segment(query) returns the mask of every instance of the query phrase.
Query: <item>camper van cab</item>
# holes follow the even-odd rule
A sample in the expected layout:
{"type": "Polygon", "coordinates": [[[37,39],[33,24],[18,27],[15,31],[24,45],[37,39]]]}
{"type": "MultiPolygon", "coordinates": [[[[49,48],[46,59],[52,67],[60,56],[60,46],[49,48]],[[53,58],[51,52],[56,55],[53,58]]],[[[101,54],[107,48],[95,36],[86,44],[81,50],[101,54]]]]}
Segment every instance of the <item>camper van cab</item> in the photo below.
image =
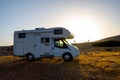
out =
{"type": "Polygon", "coordinates": [[[14,34],[14,55],[17,56],[26,56],[29,61],[31,61],[35,59],[36,58],[42,58],[46,57],[50,58],[55,57],[63,58],[65,62],[66,61],[71,61],[80,54],[80,52],[78,48],[68,43],[66,39],[72,39],[74,37],[72,33],[66,29],[61,27],[58,27],[54,28],[47,28],[49,29],[43,28],[37,28],[34,30],[29,30],[15,31],[14,34]]]}

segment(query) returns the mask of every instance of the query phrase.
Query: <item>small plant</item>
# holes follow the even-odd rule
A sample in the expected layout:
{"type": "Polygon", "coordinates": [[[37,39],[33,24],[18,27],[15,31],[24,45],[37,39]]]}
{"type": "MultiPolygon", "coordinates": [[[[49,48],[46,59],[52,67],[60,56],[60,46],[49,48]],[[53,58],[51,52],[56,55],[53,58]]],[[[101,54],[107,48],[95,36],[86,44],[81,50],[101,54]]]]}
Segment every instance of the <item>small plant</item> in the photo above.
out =
{"type": "Polygon", "coordinates": [[[95,42],[91,45],[94,47],[116,47],[120,46],[120,41],[114,41],[110,40],[110,41],[99,42],[95,42]]]}
{"type": "Polygon", "coordinates": [[[110,49],[105,49],[105,51],[113,51],[110,49]]]}

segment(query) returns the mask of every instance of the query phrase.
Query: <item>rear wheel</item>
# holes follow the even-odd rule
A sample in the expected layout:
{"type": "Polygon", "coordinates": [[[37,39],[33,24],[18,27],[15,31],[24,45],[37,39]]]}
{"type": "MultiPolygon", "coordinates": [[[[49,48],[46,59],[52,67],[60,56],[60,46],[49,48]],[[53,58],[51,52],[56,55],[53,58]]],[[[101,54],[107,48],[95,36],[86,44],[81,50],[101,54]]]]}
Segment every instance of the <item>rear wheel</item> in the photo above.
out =
{"type": "Polygon", "coordinates": [[[28,54],[27,55],[27,60],[29,61],[33,61],[34,59],[34,55],[30,53],[28,54]]]}
{"type": "Polygon", "coordinates": [[[69,53],[64,53],[63,56],[64,61],[67,62],[73,61],[73,58],[71,54],[69,53]]]}

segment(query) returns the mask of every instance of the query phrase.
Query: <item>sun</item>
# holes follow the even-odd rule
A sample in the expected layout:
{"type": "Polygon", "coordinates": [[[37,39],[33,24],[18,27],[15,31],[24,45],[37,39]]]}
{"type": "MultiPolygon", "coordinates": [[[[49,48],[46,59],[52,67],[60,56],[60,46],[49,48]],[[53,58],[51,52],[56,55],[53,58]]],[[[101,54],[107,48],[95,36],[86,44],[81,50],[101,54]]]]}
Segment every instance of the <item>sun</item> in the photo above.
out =
{"type": "Polygon", "coordinates": [[[91,18],[81,17],[77,18],[79,17],[75,18],[72,18],[67,21],[66,24],[68,27],[68,29],[72,30],[71,31],[71,33],[72,31],[75,36],[74,41],[76,42],[80,42],[93,41],[97,40],[101,38],[101,31],[100,27],[96,21],[91,18]]]}

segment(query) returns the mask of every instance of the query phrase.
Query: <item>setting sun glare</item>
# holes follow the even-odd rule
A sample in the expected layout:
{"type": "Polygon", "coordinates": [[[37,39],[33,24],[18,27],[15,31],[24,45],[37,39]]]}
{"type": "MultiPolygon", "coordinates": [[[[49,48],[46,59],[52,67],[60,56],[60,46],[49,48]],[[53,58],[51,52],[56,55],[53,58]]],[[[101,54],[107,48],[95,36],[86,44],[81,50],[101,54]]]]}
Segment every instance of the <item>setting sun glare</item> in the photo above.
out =
{"type": "Polygon", "coordinates": [[[75,36],[74,41],[76,42],[80,42],[93,41],[97,40],[101,38],[101,32],[100,27],[96,21],[91,18],[90,20],[90,18],[82,17],[78,17],[76,18],[72,18],[67,21],[66,24],[69,28],[71,31],[72,32],[73,32],[75,36]]]}

